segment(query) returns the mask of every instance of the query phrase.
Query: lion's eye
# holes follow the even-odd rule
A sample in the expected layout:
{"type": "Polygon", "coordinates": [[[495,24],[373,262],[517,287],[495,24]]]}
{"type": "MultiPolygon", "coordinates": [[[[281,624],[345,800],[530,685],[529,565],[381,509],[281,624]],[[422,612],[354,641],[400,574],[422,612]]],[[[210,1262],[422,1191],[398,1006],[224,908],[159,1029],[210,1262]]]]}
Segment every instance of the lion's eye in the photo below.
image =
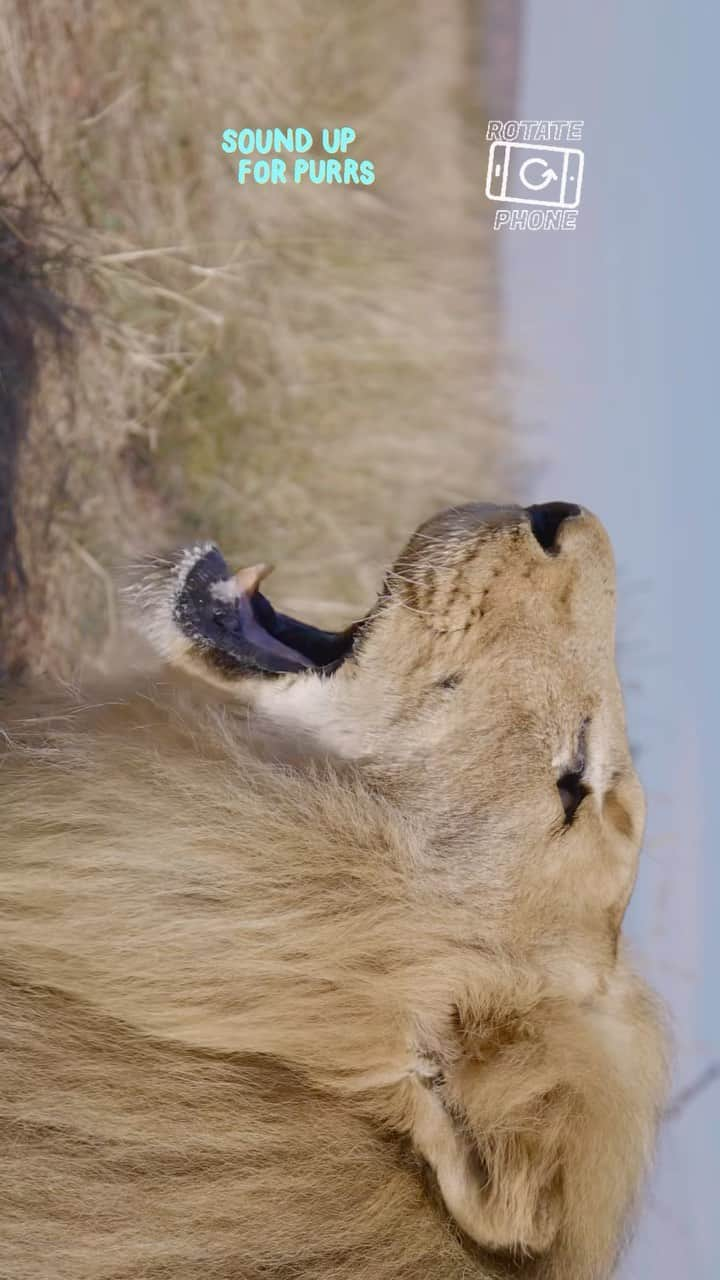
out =
{"type": "Polygon", "coordinates": [[[584,784],[582,772],[566,772],[557,782],[557,788],[564,809],[566,826],[572,822],[582,801],[589,792],[589,788],[584,784]]]}

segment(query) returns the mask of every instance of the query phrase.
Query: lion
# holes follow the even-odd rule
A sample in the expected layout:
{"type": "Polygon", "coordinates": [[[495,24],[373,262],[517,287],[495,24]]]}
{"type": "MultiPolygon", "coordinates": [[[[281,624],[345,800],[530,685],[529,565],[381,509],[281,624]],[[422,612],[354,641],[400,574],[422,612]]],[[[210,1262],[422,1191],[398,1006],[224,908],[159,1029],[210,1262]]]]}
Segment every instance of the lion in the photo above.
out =
{"type": "Polygon", "coordinates": [[[475,505],[449,509],[419,527],[397,559],[368,615],[342,632],[323,631],[276,611],[260,589],[270,566],[256,565],[231,574],[217,546],[203,543],[153,567],[135,591],[143,626],[163,664],[87,694],[7,703],[2,781],[2,1113],[6,1134],[1,1203],[4,1274],[18,1280],[478,1280],[599,1280],[612,1274],[632,1221],[666,1094],[666,1037],[662,1012],[628,959],[620,930],[636,874],[644,821],[644,797],[631,759],[614,656],[615,575],[610,541],[598,518],[575,504],[475,505]]]}

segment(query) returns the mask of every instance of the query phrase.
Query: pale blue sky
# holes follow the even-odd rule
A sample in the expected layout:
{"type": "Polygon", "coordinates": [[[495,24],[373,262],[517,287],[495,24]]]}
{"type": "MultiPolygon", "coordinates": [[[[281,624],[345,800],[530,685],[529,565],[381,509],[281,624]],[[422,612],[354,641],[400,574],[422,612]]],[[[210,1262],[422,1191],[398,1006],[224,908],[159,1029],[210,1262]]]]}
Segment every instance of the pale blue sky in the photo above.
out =
{"type": "MultiPolygon", "coordinates": [[[[578,500],[600,513],[613,535],[620,568],[620,642],[632,740],[640,746],[639,764],[650,799],[650,820],[641,874],[628,924],[644,966],[672,1006],[678,1044],[677,1087],[694,1078],[708,1060],[720,1057],[720,874],[716,854],[720,824],[719,756],[715,736],[720,688],[714,669],[718,644],[715,489],[719,461],[715,403],[718,264],[716,224],[720,221],[720,194],[712,136],[720,12],[714,5],[680,0],[528,0],[519,116],[527,119],[584,119],[585,185],[576,232],[497,232],[502,251],[506,336],[512,360],[515,414],[544,470],[528,498],[578,500]]],[[[624,1264],[623,1280],[718,1280],[720,1255],[715,1217],[720,1179],[720,1083],[692,1103],[667,1130],[658,1173],[633,1250],[624,1264]]]]}

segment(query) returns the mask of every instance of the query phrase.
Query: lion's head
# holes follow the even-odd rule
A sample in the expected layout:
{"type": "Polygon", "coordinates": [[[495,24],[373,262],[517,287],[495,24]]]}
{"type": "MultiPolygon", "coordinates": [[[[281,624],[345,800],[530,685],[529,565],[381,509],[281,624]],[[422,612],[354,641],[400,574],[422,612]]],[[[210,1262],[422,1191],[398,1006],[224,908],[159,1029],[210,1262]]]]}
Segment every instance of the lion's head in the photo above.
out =
{"type": "Polygon", "coordinates": [[[269,568],[259,565],[230,576],[217,548],[207,545],[185,552],[159,592],[155,579],[145,591],[153,636],[166,657],[235,694],[272,721],[280,721],[307,736],[308,744],[357,763],[384,790],[422,819],[435,857],[459,893],[482,894],[484,939],[511,929],[513,945],[578,949],[574,953],[601,967],[613,963],[621,923],[634,881],[644,822],[644,798],[629,750],[614,652],[615,570],[609,539],[596,516],[572,504],[552,503],[527,508],[473,504],[445,511],[419,527],[387,575],[379,599],[363,621],[339,633],[321,631],[275,611],[259,587],[269,568]],[[516,906],[509,917],[508,894],[516,906]]]}

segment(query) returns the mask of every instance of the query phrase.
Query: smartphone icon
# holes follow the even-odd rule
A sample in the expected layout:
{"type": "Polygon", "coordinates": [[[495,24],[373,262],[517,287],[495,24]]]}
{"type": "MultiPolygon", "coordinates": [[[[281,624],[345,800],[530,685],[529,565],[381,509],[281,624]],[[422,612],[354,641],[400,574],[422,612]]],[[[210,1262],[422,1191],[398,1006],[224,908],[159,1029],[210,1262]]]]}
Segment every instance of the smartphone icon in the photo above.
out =
{"type": "Polygon", "coordinates": [[[486,194],[489,199],[506,202],[566,208],[578,208],[581,194],[584,163],[584,152],[575,148],[535,146],[531,144],[495,141],[491,146],[486,179],[486,194]]]}

